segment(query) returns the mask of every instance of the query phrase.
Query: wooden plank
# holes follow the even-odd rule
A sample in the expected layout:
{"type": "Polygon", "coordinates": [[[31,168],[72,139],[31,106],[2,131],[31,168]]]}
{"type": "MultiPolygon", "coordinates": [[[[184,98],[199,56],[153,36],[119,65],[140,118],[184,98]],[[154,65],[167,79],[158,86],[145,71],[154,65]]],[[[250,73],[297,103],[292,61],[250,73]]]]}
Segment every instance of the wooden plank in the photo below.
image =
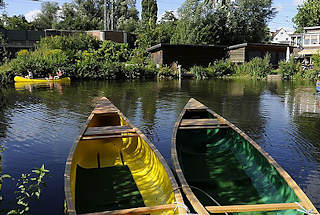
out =
{"type": "Polygon", "coordinates": [[[136,134],[132,134],[130,135],[116,135],[100,136],[90,136],[82,137],[82,140],[91,140],[102,139],[117,138],[123,138],[136,137],[140,135],[136,134]]]}
{"type": "Polygon", "coordinates": [[[148,207],[144,207],[125,209],[121,210],[109,211],[100,212],[92,213],[88,213],[82,215],[127,215],[125,214],[132,215],[148,214],[153,213],[160,212],[164,211],[173,210],[177,207],[177,204],[169,204],[165,205],[161,205],[148,207]]]}
{"type": "Polygon", "coordinates": [[[218,125],[227,124],[223,122],[218,120],[219,119],[211,119],[207,118],[209,119],[183,119],[180,124],[180,127],[191,126],[203,126],[218,125]]]}
{"type": "Polygon", "coordinates": [[[104,135],[113,134],[130,133],[134,133],[135,131],[136,130],[127,126],[105,126],[103,127],[89,127],[87,128],[85,134],[84,132],[84,136],[89,136],[104,135]]]}
{"type": "Polygon", "coordinates": [[[229,128],[229,126],[225,125],[219,125],[217,126],[193,126],[181,127],[177,128],[181,130],[194,129],[215,129],[220,128],[218,129],[225,128],[229,128]]]}
{"type": "Polygon", "coordinates": [[[120,112],[119,109],[118,109],[106,98],[101,98],[95,108],[92,113],[95,114],[99,114],[112,113],[116,113],[120,112]]]}
{"type": "Polygon", "coordinates": [[[205,107],[204,105],[193,98],[191,98],[186,105],[184,109],[188,110],[189,109],[207,109],[206,105],[205,107]]]}
{"type": "Polygon", "coordinates": [[[295,203],[276,203],[274,204],[266,204],[246,205],[241,205],[221,206],[206,206],[206,208],[210,213],[214,213],[237,212],[249,212],[268,211],[286,210],[295,209],[300,209],[299,205],[295,203]]]}

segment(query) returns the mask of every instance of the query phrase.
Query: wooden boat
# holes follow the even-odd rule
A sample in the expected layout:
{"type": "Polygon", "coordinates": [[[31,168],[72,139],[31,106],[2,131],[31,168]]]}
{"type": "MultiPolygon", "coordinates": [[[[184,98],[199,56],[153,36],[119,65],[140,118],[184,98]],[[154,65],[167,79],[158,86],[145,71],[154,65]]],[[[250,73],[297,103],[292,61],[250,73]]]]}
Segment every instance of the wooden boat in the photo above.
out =
{"type": "Polygon", "coordinates": [[[67,212],[69,214],[171,214],[186,213],[182,207],[176,209],[177,205],[175,202],[183,203],[183,200],[174,177],[166,162],[160,153],[138,129],[132,125],[120,111],[106,98],[101,98],[93,111],[89,117],[85,126],[72,147],[66,163],[65,172],[65,193],[67,212]]]}
{"type": "Polygon", "coordinates": [[[26,78],[19,76],[15,76],[14,81],[17,82],[23,82],[36,83],[40,83],[57,82],[69,82],[72,80],[68,77],[57,79],[32,79],[26,78]]]}
{"type": "Polygon", "coordinates": [[[319,214],[313,204],[285,170],[280,167],[272,157],[263,151],[261,147],[234,125],[199,102],[194,99],[190,99],[176,121],[173,133],[171,153],[174,168],[183,190],[186,196],[197,213],[205,215],[212,213],[231,214],[235,214],[292,215],[301,215],[297,210],[304,210],[310,214],[319,214]]]}

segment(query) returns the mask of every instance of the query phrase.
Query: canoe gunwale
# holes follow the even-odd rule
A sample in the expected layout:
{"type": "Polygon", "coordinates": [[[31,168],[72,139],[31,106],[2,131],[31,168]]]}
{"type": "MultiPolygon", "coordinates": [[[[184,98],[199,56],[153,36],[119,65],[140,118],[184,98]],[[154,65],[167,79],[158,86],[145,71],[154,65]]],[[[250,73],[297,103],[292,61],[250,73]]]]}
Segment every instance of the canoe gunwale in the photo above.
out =
{"type": "MultiPolygon", "coordinates": [[[[89,116],[86,122],[80,131],[79,135],[74,142],[70,150],[66,163],[65,162],[64,183],[65,198],[66,206],[66,213],[69,215],[76,215],[75,205],[72,198],[71,186],[70,177],[70,172],[72,163],[73,155],[75,151],[77,145],[84,135],[88,126],[94,115],[99,115],[102,113],[94,113],[95,108],[89,116]]],[[[165,170],[167,174],[171,184],[174,196],[175,196],[176,202],[184,203],[182,195],[178,187],[178,185],[171,170],[167,164],[164,158],[161,154],[152,143],[148,140],[146,136],[125,117],[120,110],[111,103],[106,97],[101,97],[100,101],[103,99],[112,104],[117,111],[116,112],[119,116],[123,118],[124,122],[125,120],[131,128],[135,129],[136,134],[142,138],[148,145],[155,154],[158,159],[165,170]]],[[[177,208],[179,214],[186,213],[186,210],[180,207],[177,208]]],[[[122,210],[114,210],[117,212],[128,210],[127,208],[122,210]]],[[[108,213],[112,213],[114,211],[108,211],[108,213]]],[[[101,114],[106,114],[105,112],[101,114]]],[[[114,114],[116,113],[111,113],[114,114]]]]}
{"type": "Polygon", "coordinates": [[[301,202],[298,203],[308,210],[312,209],[316,214],[320,214],[304,192],[301,189],[291,177],[270,155],[266,152],[254,141],[237,127],[233,124],[221,116],[199,102],[192,98],[191,98],[185,106],[178,117],[175,123],[173,132],[172,136],[171,153],[173,167],[176,173],[181,184],[183,190],[185,194],[197,213],[202,214],[209,215],[207,210],[201,203],[194,194],[188,184],[182,170],[178,157],[176,145],[176,137],[181,121],[187,110],[194,111],[204,111],[204,110],[208,112],[220,120],[223,120],[228,126],[239,134],[261,153],[265,157],[269,164],[271,164],[294,192],[297,196],[301,202]],[[191,102],[199,103],[203,106],[199,109],[195,108],[187,108],[193,106],[188,103],[193,103],[191,102]]]}

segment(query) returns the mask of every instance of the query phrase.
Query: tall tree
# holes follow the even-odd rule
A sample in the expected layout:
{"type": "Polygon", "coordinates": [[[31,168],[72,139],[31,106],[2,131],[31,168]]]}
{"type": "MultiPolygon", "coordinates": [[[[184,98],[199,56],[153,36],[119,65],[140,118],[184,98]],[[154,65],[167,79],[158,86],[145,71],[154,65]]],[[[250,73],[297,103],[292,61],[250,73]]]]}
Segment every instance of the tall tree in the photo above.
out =
{"type": "Polygon", "coordinates": [[[267,25],[269,20],[273,18],[276,12],[272,5],[272,0],[251,0],[217,1],[218,5],[214,7],[208,1],[194,0],[186,0],[178,11],[179,15],[181,18],[178,22],[176,32],[170,41],[173,43],[187,43],[210,44],[227,44],[225,45],[247,42],[261,42],[265,41],[268,35],[268,30],[267,25]]]}
{"type": "Polygon", "coordinates": [[[118,30],[124,30],[128,32],[133,32],[136,28],[139,19],[138,14],[139,13],[137,9],[136,8],[136,0],[118,0],[115,2],[115,6],[114,21],[115,25],[118,30]]]}
{"type": "Polygon", "coordinates": [[[34,21],[34,23],[38,30],[39,29],[55,29],[57,25],[58,21],[58,15],[57,15],[59,8],[60,10],[58,3],[56,2],[45,2],[41,4],[41,12],[39,13],[34,21]]]}
{"type": "Polygon", "coordinates": [[[142,21],[144,24],[147,24],[155,26],[157,21],[157,11],[158,13],[157,1],[155,0],[142,0],[142,4],[141,2],[142,7],[142,11],[141,15],[142,21]]]}
{"type": "Polygon", "coordinates": [[[34,28],[33,24],[28,22],[24,16],[22,15],[17,16],[15,15],[11,17],[7,16],[7,14],[2,14],[1,21],[0,21],[3,28],[9,30],[33,30],[34,28]]]}
{"type": "Polygon", "coordinates": [[[320,24],[320,0],[307,0],[303,2],[303,4],[298,6],[298,12],[294,18],[293,17],[293,22],[294,22],[296,26],[296,30],[301,33],[304,27],[319,26],[320,24]]]}
{"type": "Polygon", "coordinates": [[[74,30],[94,30],[98,29],[103,30],[103,6],[104,0],[73,0],[73,2],[63,4],[62,9],[61,16],[61,20],[57,28],[63,29],[74,30]]]}

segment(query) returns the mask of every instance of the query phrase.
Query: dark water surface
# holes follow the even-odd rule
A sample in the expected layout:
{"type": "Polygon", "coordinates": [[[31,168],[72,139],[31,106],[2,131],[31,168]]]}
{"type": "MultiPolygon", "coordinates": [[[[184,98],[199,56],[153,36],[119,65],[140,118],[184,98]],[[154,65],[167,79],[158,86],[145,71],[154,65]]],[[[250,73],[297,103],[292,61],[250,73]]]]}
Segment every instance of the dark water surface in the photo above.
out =
{"type": "MultiPolygon", "coordinates": [[[[319,96],[315,94],[314,82],[273,82],[242,80],[213,80],[205,81],[187,80],[180,83],[176,81],[139,81],[111,82],[105,81],[93,82],[73,82],[69,85],[33,86],[19,86],[0,89],[0,143],[4,150],[1,154],[1,174],[7,173],[17,179],[20,175],[44,164],[51,172],[46,178],[47,187],[41,192],[41,201],[31,205],[33,214],[62,214],[64,197],[63,181],[64,167],[70,148],[93,108],[94,104],[98,97],[106,96],[139,128],[150,138],[171,166],[170,149],[172,131],[176,118],[190,97],[194,97],[233,123],[249,135],[283,167],[301,187],[316,206],[320,209],[320,109],[319,96]]],[[[2,187],[3,200],[0,208],[13,208],[14,194],[16,181],[12,180],[6,180],[2,187]]]]}

